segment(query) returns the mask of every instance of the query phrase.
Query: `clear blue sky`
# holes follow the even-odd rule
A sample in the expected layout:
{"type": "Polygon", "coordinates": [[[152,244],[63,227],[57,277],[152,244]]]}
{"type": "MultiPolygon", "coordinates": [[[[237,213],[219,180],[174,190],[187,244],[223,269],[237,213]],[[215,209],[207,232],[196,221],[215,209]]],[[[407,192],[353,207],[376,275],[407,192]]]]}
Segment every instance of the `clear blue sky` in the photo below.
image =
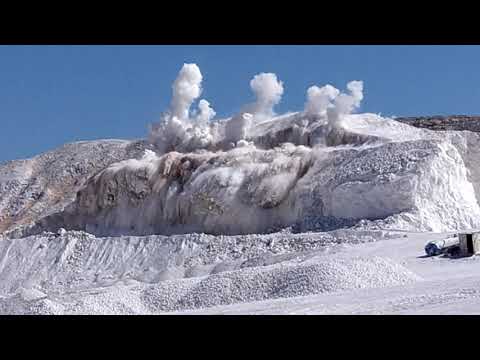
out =
{"type": "Polygon", "coordinates": [[[275,72],[284,83],[285,91],[282,102],[277,108],[277,112],[303,109],[306,90],[309,86],[329,83],[343,90],[349,80],[364,80],[365,98],[361,111],[381,113],[385,115],[480,114],[480,46],[0,46],[0,161],[29,157],[72,141],[105,138],[140,138],[145,136],[148,123],[158,120],[160,113],[167,108],[171,95],[171,84],[184,62],[196,62],[204,75],[204,97],[210,102],[220,116],[230,115],[253,98],[249,88],[249,80],[258,72],[275,72]]]}

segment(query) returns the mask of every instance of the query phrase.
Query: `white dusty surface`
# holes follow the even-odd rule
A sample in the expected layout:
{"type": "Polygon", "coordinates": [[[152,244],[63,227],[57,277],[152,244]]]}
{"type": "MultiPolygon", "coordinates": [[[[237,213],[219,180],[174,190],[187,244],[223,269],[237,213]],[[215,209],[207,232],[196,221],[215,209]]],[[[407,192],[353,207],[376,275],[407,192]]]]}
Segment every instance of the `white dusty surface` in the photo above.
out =
{"type": "Polygon", "coordinates": [[[466,258],[452,259],[441,257],[425,258],[422,253],[424,244],[432,239],[446,236],[442,234],[423,234],[409,233],[407,238],[403,238],[360,245],[353,245],[349,250],[345,249],[348,253],[368,257],[377,256],[391,260],[403,266],[417,275],[420,279],[403,285],[348,290],[284,299],[278,299],[265,301],[214,307],[183,313],[192,314],[352,314],[480,314],[480,256],[466,258]]]}
{"type": "Polygon", "coordinates": [[[358,243],[344,233],[290,234],[282,233],[252,237],[247,236],[192,238],[188,240],[174,237],[124,238],[99,239],[87,234],[69,232],[63,236],[56,251],[40,255],[39,245],[48,241],[41,237],[10,240],[11,244],[1,250],[0,271],[2,281],[0,313],[55,314],[344,314],[437,314],[452,313],[459,314],[480,312],[480,257],[453,259],[444,257],[424,258],[423,246],[430,240],[448,236],[448,234],[394,233],[387,234],[378,232],[357,239],[366,241],[358,243]]]}

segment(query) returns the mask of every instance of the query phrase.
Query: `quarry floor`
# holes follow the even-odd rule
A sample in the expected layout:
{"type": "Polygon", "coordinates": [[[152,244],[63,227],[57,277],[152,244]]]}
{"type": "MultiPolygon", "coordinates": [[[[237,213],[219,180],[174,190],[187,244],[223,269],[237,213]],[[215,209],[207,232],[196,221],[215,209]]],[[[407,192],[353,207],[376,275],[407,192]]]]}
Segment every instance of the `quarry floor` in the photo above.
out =
{"type": "MultiPolygon", "coordinates": [[[[480,256],[450,258],[443,255],[427,257],[423,249],[428,241],[449,237],[449,233],[426,233],[396,232],[394,237],[370,242],[327,245],[302,260],[286,259],[271,265],[257,265],[187,278],[173,278],[166,280],[149,280],[148,276],[131,278],[127,273],[136,269],[138,261],[155,267],[165,253],[152,249],[130,254],[126,244],[139,239],[117,238],[107,239],[91,237],[71,242],[58,238],[47,241],[41,236],[10,241],[0,263],[3,286],[9,283],[21,291],[11,295],[0,296],[0,314],[191,314],[246,314],[439,314],[480,314],[480,256]],[[83,256],[88,260],[84,267],[74,267],[83,257],[71,258],[66,255],[74,248],[84,252],[83,256]],[[89,271],[96,271],[112,277],[112,281],[100,281],[89,276],[89,271]],[[43,254],[45,247],[59,247],[48,255],[43,254]],[[120,264],[120,273],[111,270],[120,264]],[[43,287],[44,282],[51,282],[52,286],[43,287]],[[147,253],[162,256],[150,258],[147,253]],[[30,247],[33,252],[25,253],[30,247]]],[[[302,234],[313,239],[317,233],[302,234]]],[[[150,247],[163,240],[155,238],[150,247]]]]}
{"type": "Polygon", "coordinates": [[[423,248],[428,241],[445,237],[449,234],[427,233],[405,233],[405,237],[371,243],[345,246],[341,252],[347,252],[351,255],[366,257],[375,256],[391,259],[417,274],[421,279],[411,284],[391,287],[358,289],[313,295],[219,306],[191,311],[177,312],[173,314],[297,314],[437,314],[480,314],[480,256],[452,259],[444,256],[426,257],[423,248]]]}

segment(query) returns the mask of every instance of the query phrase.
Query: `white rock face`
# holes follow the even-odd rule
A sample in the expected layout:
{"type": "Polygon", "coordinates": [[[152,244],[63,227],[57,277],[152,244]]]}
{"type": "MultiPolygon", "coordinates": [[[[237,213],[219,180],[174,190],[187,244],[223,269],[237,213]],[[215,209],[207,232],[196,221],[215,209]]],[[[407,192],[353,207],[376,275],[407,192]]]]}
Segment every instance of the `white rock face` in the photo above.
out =
{"type": "Polygon", "coordinates": [[[84,188],[78,192],[76,200],[62,212],[41,220],[34,229],[54,231],[59,227],[86,231],[101,236],[128,234],[137,235],[201,232],[215,234],[238,234],[263,233],[290,226],[308,230],[307,220],[322,223],[327,218],[333,228],[355,223],[363,219],[379,222],[386,228],[426,231],[444,231],[480,227],[480,211],[474,185],[479,183],[476,173],[468,170],[464,157],[471,168],[476,164],[459,141],[460,134],[456,137],[419,129],[371,114],[348,115],[334,128],[326,128],[320,119],[309,120],[295,114],[253,128],[240,147],[224,151],[219,143],[219,150],[181,153],[173,151],[159,157],[151,153],[139,160],[132,159],[113,164],[90,179],[84,188]],[[295,144],[281,141],[286,139],[299,141],[295,144]]]}
{"type": "Polygon", "coordinates": [[[448,142],[423,141],[392,143],[376,148],[374,153],[367,149],[361,158],[347,165],[350,169],[356,166],[359,171],[349,181],[343,182],[334,188],[331,193],[331,215],[335,217],[343,217],[359,219],[382,219],[392,215],[398,216],[402,214],[408,217],[408,223],[400,222],[396,224],[400,229],[428,231],[445,231],[457,229],[473,228],[478,226],[480,213],[473,186],[468,179],[465,164],[456,148],[448,142]],[[363,169],[368,169],[366,174],[363,169]]]}
{"type": "Polygon", "coordinates": [[[137,157],[142,154],[147,144],[143,141],[109,140],[99,140],[97,141],[86,141],[67,144],[60,148],[37,156],[31,159],[11,161],[0,164],[0,233],[11,229],[19,225],[24,225],[48,215],[62,210],[67,205],[75,200],[76,192],[83,187],[88,179],[96,173],[113,163],[126,159],[137,157]]]}

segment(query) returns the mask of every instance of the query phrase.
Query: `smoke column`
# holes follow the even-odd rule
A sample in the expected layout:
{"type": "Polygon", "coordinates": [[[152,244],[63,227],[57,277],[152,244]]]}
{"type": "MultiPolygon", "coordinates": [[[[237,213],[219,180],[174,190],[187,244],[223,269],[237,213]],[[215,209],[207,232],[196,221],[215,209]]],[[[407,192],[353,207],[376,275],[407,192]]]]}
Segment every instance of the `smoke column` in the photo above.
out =
{"type": "MultiPolygon", "coordinates": [[[[201,99],[198,103],[198,109],[191,110],[192,106],[202,93],[202,75],[199,68],[196,64],[184,64],[178,74],[172,86],[172,99],[168,111],[163,114],[160,122],[152,125],[150,129],[150,140],[160,153],[174,150],[179,151],[192,151],[198,149],[205,149],[225,141],[236,144],[240,141],[248,140],[251,135],[251,129],[259,122],[271,119],[275,115],[274,108],[281,100],[284,90],[283,82],[278,79],[275,73],[259,73],[250,80],[250,87],[256,98],[255,102],[245,106],[238,114],[225,121],[216,123],[211,121],[217,114],[206,99],[201,99]]],[[[311,86],[307,91],[307,99],[303,113],[308,116],[319,116],[324,118],[331,127],[339,124],[343,116],[351,113],[359,107],[363,97],[363,81],[351,81],[346,85],[348,92],[341,92],[331,85],[320,86],[311,86]]]]}
{"type": "Polygon", "coordinates": [[[209,102],[203,99],[199,101],[198,109],[199,107],[199,112],[195,119],[199,124],[208,122],[212,119],[213,119],[216,114],[216,113],[211,107],[209,102]]]}
{"type": "Polygon", "coordinates": [[[173,95],[171,103],[171,116],[183,120],[189,119],[189,111],[192,104],[200,95],[202,91],[201,85],[202,77],[200,70],[196,64],[184,64],[172,86],[173,91],[173,95]]]}
{"type": "Polygon", "coordinates": [[[249,112],[256,116],[259,115],[264,118],[267,117],[272,117],[274,114],[273,108],[280,102],[284,90],[282,82],[278,80],[276,74],[272,73],[260,73],[253,78],[250,82],[250,86],[256,97],[256,101],[252,106],[252,108],[249,112]]]}
{"type": "Polygon", "coordinates": [[[359,107],[361,102],[363,98],[363,81],[352,81],[347,84],[347,88],[350,92],[350,94],[342,93],[335,98],[333,103],[333,107],[329,107],[327,110],[328,121],[330,125],[335,126],[339,124],[343,116],[351,113],[359,107]]]}
{"type": "Polygon", "coordinates": [[[351,113],[359,107],[363,98],[363,81],[352,81],[347,84],[347,88],[350,93],[340,93],[340,91],[331,85],[327,85],[322,87],[314,86],[310,87],[307,91],[307,101],[305,105],[304,112],[308,115],[314,115],[327,116],[328,123],[332,125],[332,126],[337,125],[343,116],[351,113]]]}
{"type": "Polygon", "coordinates": [[[334,101],[336,111],[340,114],[348,114],[352,113],[355,109],[359,107],[361,102],[363,99],[363,81],[352,81],[347,84],[347,88],[350,92],[350,94],[345,94],[343,93],[336,97],[334,101]]]}
{"type": "Polygon", "coordinates": [[[309,115],[314,115],[318,114],[321,115],[325,115],[328,107],[331,103],[339,94],[339,90],[332,86],[328,84],[322,87],[314,86],[310,87],[307,91],[307,101],[305,105],[305,112],[309,115]]]}
{"type": "Polygon", "coordinates": [[[193,146],[207,146],[213,139],[215,134],[211,134],[213,127],[208,127],[208,122],[217,114],[211,107],[209,102],[203,99],[199,101],[199,108],[194,118],[191,118],[190,109],[195,100],[201,95],[202,91],[201,83],[203,78],[199,68],[196,64],[184,64],[179,73],[172,86],[172,98],[169,110],[163,114],[160,122],[150,126],[149,142],[154,143],[160,153],[177,149],[187,149],[193,146]]]}

